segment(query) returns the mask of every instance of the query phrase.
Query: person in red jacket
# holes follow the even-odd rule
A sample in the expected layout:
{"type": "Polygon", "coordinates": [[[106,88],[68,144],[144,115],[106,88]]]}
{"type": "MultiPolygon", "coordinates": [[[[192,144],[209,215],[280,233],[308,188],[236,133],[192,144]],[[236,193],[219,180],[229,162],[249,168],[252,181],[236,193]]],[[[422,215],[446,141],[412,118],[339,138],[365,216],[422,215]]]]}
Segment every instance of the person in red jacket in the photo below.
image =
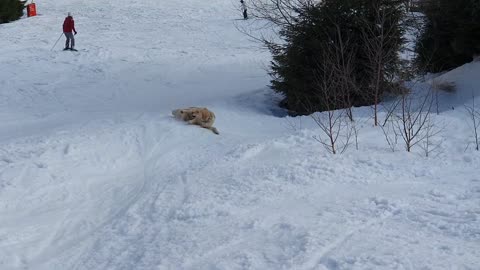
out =
{"type": "Polygon", "coordinates": [[[68,12],[68,14],[64,21],[63,26],[63,31],[66,38],[66,42],[64,50],[74,50],[75,44],[74,34],[71,32],[74,32],[76,36],[77,32],[75,28],[73,17],[72,17],[70,12],[68,12]]]}

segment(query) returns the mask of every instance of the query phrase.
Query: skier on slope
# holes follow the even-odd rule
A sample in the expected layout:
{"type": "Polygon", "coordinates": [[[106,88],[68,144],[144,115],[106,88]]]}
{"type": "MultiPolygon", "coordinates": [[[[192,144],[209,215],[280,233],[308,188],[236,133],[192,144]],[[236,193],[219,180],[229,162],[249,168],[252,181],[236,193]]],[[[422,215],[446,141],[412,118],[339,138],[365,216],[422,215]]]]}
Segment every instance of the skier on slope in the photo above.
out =
{"type": "Polygon", "coordinates": [[[75,28],[73,17],[72,17],[70,12],[68,12],[67,16],[64,21],[63,26],[63,31],[66,38],[66,42],[64,50],[74,50],[75,44],[74,34],[71,32],[74,32],[76,36],[77,32],[75,28]]]}
{"type": "Polygon", "coordinates": [[[244,1],[245,0],[240,0],[241,6],[242,6],[243,14],[244,19],[248,19],[247,11],[247,7],[244,1]]]}

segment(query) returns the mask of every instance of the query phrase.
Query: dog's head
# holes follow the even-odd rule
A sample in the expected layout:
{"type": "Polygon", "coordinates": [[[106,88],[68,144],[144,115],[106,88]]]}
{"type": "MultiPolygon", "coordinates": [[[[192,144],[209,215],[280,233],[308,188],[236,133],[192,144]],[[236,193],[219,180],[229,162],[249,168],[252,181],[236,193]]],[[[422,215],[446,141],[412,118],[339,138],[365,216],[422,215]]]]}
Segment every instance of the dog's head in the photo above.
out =
{"type": "Polygon", "coordinates": [[[192,114],[193,118],[196,118],[201,120],[205,122],[210,121],[214,117],[213,113],[206,108],[198,108],[194,110],[192,110],[192,114]]]}
{"type": "Polygon", "coordinates": [[[193,118],[198,117],[196,116],[200,114],[200,110],[199,109],[195,109],[190,112],[192,117],[193,118]]]}
{"type": "Polygon", "coordinates": [[[193,119],[192,112],[189,110],[181,109],[177,109],[172,111],[172,115],[176,118],[181,120],[186,121],[193,119]]]}

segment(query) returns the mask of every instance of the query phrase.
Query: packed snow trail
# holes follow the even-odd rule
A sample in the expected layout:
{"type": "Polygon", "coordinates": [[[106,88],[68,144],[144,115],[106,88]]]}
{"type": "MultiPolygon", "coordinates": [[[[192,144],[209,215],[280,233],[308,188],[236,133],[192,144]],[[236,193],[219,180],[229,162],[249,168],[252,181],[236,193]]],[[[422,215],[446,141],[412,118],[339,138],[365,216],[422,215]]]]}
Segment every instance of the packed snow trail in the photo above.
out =
{"type": "Polygon", "coordinates": [[[118,1],[55,0],[37,3],[40,16],[0,25],[0,233],[0,269],[12,270],[93,269],[415,269],[480,269],[480,155],[471,148],[471,130],[461,106],[480,86],[475,77],[480,71],[480,63],[471,63],[439,77],[455,81],[458,86],[457,95],[442,97],[442,114],[437,118],[447,124],[440,138],[444,142],[432,158],[425,159],[419,150],[412,153],[390,151],[380,130],[372,127],[369,108],[355,108],[359,126],[360,149],[356,152],[352,147],[343,155],[331,156],[312,138],[320,133],[309,117],[285,118],[274,104],[279,98],[265,88],[269,79],[264,68],[270,56],[236,29],[235,24],[243,23],[237,1],[141,1],[118,1]],[[220,137],[210,131],[173,120],[169,111],[184,106],[206,106],[216,113],[220,137]],[[54,51],[49,51],[58,36],[66,12],[72,12],[76,23],[78,52],[61,52],[61,41],[54,51]]]}

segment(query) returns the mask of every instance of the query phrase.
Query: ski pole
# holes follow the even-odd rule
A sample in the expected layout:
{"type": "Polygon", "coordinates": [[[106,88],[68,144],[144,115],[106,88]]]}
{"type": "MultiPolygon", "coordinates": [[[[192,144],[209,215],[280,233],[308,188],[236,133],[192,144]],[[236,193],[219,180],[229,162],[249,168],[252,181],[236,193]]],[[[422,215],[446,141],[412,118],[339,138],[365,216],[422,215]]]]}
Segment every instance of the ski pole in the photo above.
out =
{"type": "Polygon", "coordinates": [[[50,51],[54,50],[53,49],[56,45],[62,36],[64,34],[62,33],[53,46],[50,51]]]}

